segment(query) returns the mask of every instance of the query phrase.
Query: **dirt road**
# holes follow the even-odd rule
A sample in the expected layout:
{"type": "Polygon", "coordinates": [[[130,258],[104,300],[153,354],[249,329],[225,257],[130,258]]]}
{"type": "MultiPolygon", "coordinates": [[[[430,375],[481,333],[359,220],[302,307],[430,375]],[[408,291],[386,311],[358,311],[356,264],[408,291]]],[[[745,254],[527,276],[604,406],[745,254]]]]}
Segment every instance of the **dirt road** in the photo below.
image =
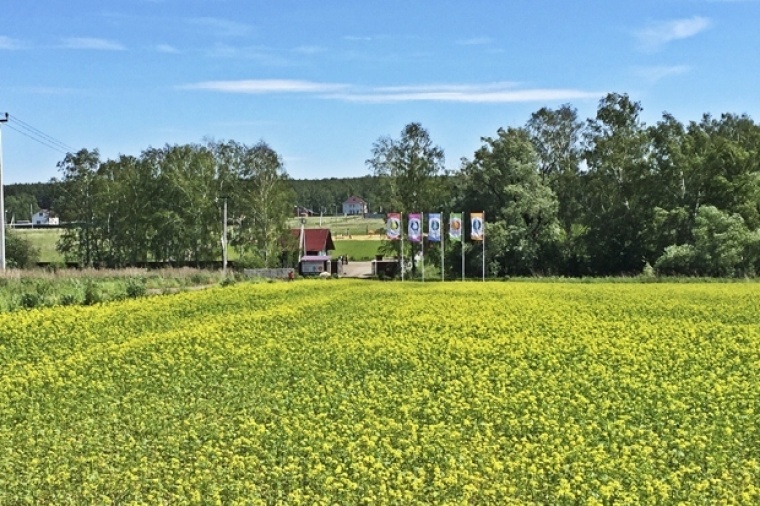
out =
{"type": "Polygon", "coordinates": [[[372,277],[372,262],[353,262],[343,265],[343,273],[341,277],[360,278],[368,278],[372,277]]]}

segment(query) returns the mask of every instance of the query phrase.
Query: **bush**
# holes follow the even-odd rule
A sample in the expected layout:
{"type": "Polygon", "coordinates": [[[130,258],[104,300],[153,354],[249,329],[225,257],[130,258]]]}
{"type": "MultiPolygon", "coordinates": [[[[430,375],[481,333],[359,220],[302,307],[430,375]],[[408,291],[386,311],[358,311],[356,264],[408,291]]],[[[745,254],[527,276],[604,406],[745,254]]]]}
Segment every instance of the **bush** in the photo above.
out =
{"type": "Polygon", "coordinates": [[[35,292],[26,292],[21,295],[20,302],[21,307],[29,309],[41,306],[43,301],[43,297],[39,294],[35,292]]]}
{"type": "Polygon", "coordinates": [[[144,281],[136,278],[133,278],[128,280],[126,288],[126,293],[129,298],[136,298],[144,296],[146,293],[146,287],[144,281]]]}
{"type": "Polygon", "coordinates": [[[34,267],[39,260],[40,251],[33,246],[31,242],[19,236],[15,233],[9,231],[6,235],[6,265],[10,268],[15,268],[24,269],[34,267]]]}
{"type": "Polygon", "coordinates": [[[85,286],[84,293],[84,297],[83,304],[88,305],[93,305],[98,303],[103,300],[103,296],[99,287],[95,282],[88,280],[85,286]]]}
{"type": "Polygon", "coordinates": [[[71,293],[67,293],[60,296],[59,301],[61,305],[67,306],[79,304],[79,299],[76,294],[71,293]]]}
{"type": "Polygon", "coordinates": [[[696,270],[697,254],[694,246],[688,244],[683,245],[676,245],[668,246],[662,256],[659,257],[655,263],[655,269],[658,275],[674,276],[685,275],[694,275],[696,270]]]}

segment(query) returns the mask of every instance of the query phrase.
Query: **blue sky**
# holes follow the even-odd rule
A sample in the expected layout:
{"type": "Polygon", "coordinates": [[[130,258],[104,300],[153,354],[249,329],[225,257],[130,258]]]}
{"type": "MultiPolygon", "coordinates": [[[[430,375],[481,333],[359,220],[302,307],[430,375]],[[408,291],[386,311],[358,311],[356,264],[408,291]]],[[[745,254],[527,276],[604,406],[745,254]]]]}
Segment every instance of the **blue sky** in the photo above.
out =
{"type": "Polygon", "coordinates": [[[585,0],[451,1],[225,0],[4,0],[0,6],[0,113],[9,112],[12,120],[2,127],[5,184],[46,181],[59,175],[56,165],[68,149],[99,149],[103,159],[139,154],[148,147],[230,139],[251,144],[264,140],[282,156],[287,171],[294,179],[365,176],[373,142],[384,135],[398,138],[406,123],[419,121],[445,153],[447,168],[455,169],[500,127],[522,126],[538,108],[571,103],[583,119],[594,115],[599,100],[608,92],[626,93],[643,105],[646,124],[655,123],[666,110],[685,123],[706,114],[747,113],[757,121],[760,115],[760,2],[751,0],[585,0]]]}

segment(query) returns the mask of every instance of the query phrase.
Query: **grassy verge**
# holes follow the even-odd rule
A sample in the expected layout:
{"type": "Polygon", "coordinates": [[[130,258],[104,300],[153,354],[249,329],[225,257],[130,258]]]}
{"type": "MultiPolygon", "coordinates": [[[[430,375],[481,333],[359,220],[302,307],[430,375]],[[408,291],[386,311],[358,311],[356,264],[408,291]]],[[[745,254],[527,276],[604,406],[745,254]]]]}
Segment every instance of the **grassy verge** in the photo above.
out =
{"type": "Polygon", "coordinates": [[[106,270],[87,269],[79,270],[9,270],[0,275],[0,311],[12,311],[27,308],[73,305],[89,305],[101,302],[139,297],[150,294],[165,293],[203,286],[209,286],[221,283],[228,283],[219,272],[184,268],[176,269],[145,270],[141,269],[106,270]]]}
{"type": "MultiPolygon", "coordinates": [[[[334,239],[341,237],[354,236],[363,236],[375,234],[384,227],[384,220],[379,218],[365,218],[361,216],[337,216],[321,217],[307,217],[304,228],[329,228],[332,234],[334,239]]],[[[300,228],[300,223],[299,219],[294,218],[289,221],[290,228],[300,228]]]]}
{"type": "Polygon", "coordinates": [[[381,240],[334,240],[336,250],[332,252],[332,257],[335,258],[342,255],[347,255],[350,260],[355,261],[368,261],[373,259],[377,253],[378,248],[381,244],[381,240]]]}
{"type": "Polygon", "coordinates": [[[46,229],[14,229],[10,232],[27,241],[35,248],[39,250],[40,254],[40,262],[46,262],[55,263],[64,261],[63,255],[56,251],[56,245],[59,238],[63,232],[63,229],[48,228],[46,229]]]}

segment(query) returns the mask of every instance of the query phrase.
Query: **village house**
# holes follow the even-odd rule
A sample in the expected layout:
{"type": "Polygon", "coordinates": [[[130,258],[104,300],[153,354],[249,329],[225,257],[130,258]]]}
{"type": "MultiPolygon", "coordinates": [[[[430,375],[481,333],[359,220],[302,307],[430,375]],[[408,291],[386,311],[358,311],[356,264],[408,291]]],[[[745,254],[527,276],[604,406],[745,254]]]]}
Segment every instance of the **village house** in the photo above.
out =
{"type": "Polygon", "coordinates": [[[357,196],[350,196],[342,205],[343,214],[348,215],[356,215],[360,214],[363,215],[368,212],[368,204],[361,198],[357,196]]]}
{"type": "Polygon", "coordinates": [[[48,210],[42,209],[35,213],[32,217],[32,225],[59,225],[59,218],[52,213],[52,212],[48,210]]]}
{"type": "Polygon", "coordinates": [[[332,273],[332,264],[330,255],[330,251],[335,249],[330,230],[328,229],[303,229],[303,242],[299,244],[301,240],[301,229],[291,229],[291,234],[299,246],[300,261],[299,264],[299,274],[304,275],[318,275],[323,272],[332,273]]]}

